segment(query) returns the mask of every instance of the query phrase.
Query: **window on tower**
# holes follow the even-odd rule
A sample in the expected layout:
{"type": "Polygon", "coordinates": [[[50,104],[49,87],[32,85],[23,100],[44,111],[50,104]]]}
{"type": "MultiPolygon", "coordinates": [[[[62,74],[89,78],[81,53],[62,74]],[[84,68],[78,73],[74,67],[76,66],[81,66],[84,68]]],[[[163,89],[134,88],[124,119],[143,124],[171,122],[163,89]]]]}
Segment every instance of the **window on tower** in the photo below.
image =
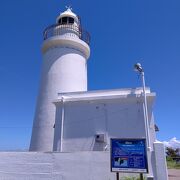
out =
{"type": "Polygon", "coordinates": [[[68,17],[63,17],[62,20],[62,24],[67,24],[68,22],[68,17]]]}
{"type": "Polygon", "coordinates": [[[69,22],[68,20],[69,24],[73,24],[74,22],[74,18],[70,17],[69,18],[69,22]]]}
{"type": "Polygon", "coordinates": [[[70,17],[63,17],[59,19],[58,23],[61,24],[74,24],[74,18],[70,17]]]}
{"type": "Polygon", "coordinates": [[[62,24],[62,19],[61,17],[58,21],[58,24],[62,24]]]}

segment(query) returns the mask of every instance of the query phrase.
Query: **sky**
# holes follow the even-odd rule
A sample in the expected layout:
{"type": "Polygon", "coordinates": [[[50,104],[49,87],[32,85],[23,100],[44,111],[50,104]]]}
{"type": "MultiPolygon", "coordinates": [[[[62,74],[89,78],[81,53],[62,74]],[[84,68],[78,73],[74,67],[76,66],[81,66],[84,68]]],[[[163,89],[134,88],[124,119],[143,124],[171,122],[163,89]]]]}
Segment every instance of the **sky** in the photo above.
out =
{"type": "Polygon", "coordinates": [[[133,71],[133,65],[138,62],[142,64],[145,72],[146,85],[150,87],[152,92],[156,92],[156,100],[153,108],[155,121],[160,130],[157,134],[157,139],[161,141],[167,141],[174,137],[180,140],[180,93],[180,9],[180,0],[174,0],[98,0],[35,0],[1,0],[0,13],[0,108],[0,150],[21,150],[28,149],[30,140],[37,95],[39,84],[42,60],[41,47],[43,40],[42,34],[44,29],[48,26],[55,23],[55,20],[59,13],[64,11],[66,5],[71,5],[74,12],[81,17],[83,27],[91,34],[91,55],[88,61],[88,89],[93,90],[104,89],[133,88],[141,86],[141,81],[137,73],[133,71]]]}

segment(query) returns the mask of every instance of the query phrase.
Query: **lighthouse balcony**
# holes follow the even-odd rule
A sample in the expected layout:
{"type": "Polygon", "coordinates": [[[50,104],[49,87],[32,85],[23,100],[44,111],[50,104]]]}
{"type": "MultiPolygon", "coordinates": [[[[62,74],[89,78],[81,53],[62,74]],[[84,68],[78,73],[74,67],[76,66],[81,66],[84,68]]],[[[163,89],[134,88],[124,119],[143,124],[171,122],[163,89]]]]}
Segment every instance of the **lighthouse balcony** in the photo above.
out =
{"type": "Polygon", "coordinates": [[[82,40],[88,44],[89,46],[90,42],[90,34],[81,27],[74,24],[55,24],[53,25],[52,25],[48,27],[44,30],[43,35],[44,40],[48,40],[46,39],[56,36],[70,37],[74,38],[78,38],[82,40]]]}

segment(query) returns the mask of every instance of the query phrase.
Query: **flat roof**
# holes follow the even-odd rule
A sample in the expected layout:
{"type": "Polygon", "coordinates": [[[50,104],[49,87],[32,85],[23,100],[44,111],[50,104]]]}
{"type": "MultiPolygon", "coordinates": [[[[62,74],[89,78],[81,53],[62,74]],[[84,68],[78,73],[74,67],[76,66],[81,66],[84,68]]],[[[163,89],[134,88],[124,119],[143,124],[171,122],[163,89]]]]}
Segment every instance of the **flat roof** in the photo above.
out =
{"type": "MultiPolygon", "coordinates": [[[[101,90],[96,90],[80,92],[61,93],[58,93],[58,98],[53,102],[56,103],[61,102],[62,100],[66,102],[75,101],[80,101],[97,100],[103,100],[125,98],[140,98],[142,97],[143,89],[141,88],[124,88],[122,89],[101,90]]],[[[153,92],[151,92],[149,87],[146,87],[147,98],[153,98],[157,95],[153,92]]]]}

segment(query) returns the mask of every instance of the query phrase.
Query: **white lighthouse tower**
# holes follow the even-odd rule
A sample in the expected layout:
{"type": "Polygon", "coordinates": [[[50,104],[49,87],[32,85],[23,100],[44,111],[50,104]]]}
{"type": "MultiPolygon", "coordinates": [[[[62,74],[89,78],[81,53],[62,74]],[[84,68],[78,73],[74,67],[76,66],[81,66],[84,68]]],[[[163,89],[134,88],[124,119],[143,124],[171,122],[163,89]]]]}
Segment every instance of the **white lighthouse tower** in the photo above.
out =
{"type": "MultiPolygon", "coordinates": [[[[99,180],[112,180],[127,177],[138,177],[140,172],[148,180],[152,179],[157,180],[168,180],[168,175],[166,165],[166,161],[163,143],[156,141],[156,137],[154,125],[153,106],[155,97],[155,93],[151,92],[150,88],[145,87],[145,83],[143,81],[143,88],[129,88],[105,90],[99,90],[87,91],[87,63],[90,53],[88,33],[82,30],[80,20],[77,15],[72,12],[68,7],[67,10],[59,15],[56,20],[56,24],[52,25],[45,29],[44,34],[44,41],[42,47],[43,59],[43,63],[39,93],[37,101],[36,109],[30,147],[29,151],[42,151],[37,153],[31,152],[0,152],[0,179],[5,179],[22,180],[27,179],[35,180],[44,179],[49,180],[53,179],[64,180],[82,180],[86,179],[99,180]],[[111,142],[116,139],[117,145],[113,147],[111,142]],[[146,151],[145,144],[149,145],[146,151]],[[110,166],[112,167],[110,172],[110,166]]],[[[141,66],[137,65],[136,69],[144,76],[144,72],[141,66]]]]}
{"type": "Polygon", "coordinates": [[[56,20],[56,24],[52,25],[45,29],[44,34],[44,41],[42,46],[43,60],[43,64],[42,71],[41,80],[34,121],[32,134],[30,146],[30,151],[52,151],[53,145],[54,130],[55,116],[55,106],[52,102],[58,97],[58,93],[74,92],[87,91],[87,60],[90,54],[89,41],[90,39],[88,33],[82,30],[80,20],[78,16],[72,12],[70,8],[67,8],[67,10],[59,15],[56,20]]]}

